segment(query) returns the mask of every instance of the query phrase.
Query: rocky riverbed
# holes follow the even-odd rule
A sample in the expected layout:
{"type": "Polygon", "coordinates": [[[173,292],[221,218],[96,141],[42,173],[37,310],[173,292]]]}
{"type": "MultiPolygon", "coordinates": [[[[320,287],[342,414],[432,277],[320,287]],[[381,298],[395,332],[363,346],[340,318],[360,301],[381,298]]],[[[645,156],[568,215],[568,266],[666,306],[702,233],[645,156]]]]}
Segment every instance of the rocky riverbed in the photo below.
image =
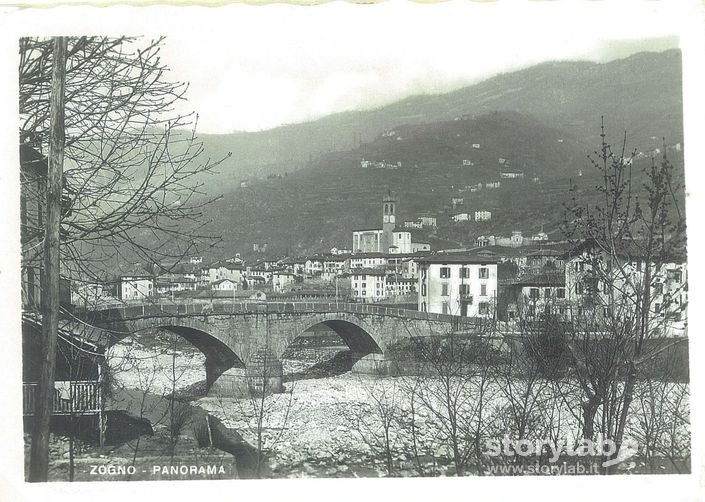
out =
{"type": "MultiPolygon", "coordinates": [[[[415,407],[412,424],[408,390],[415,380],[410,377],[382,378],[351,373],[350,353],[337,336],[323,332],[298,338],[283,357],[285,391],[259,399],[222,399],[203,395],[204,358],[194,347],[168,334],[133,337],[113,349],[110,358],[116,389],[122,389],[123,403],[117,405],[130,408],[132,414],[143,405],[140,395],[149,395],[145,414],[152,423],[154,435],[140,435],[140,458],[136,463],[146,468],[169,458],[164,440],[170,435],[164,407],[173,391],[183,404],[199,410],[199,423],[207,414],[220,420],[227,432],[244,441],[251,462],[253,449],[261,443],[263,456],[261,475],[268,477],[364,477],[432,475],[439,476],[455,474],[442,420],[423,406],[415,407]],[[385,456],[385,433],[389,437],[390,459],[385,456]],[[390,425],[386,431],[383,425],[386,416],[390,425]]],[[[225,452],[203,447],[203,429],[184,427],[175,454],[178,461],[229,465],[226,477],[238,477],[237,451],[225,452]]],[[[485,434],[502,437],[510,427],[506,388],[495,382],[486,388],[485,434]]],[[[133,439],[102,450],[90,444],[83,445],[77,458],[77,466],[130,465],[134,443],[133,439]]],[[[55,436],[52,448],[52,467],[55,479],[67,479],[68,452],[65,437],[55,436]]],[[[568,403],[553,401],[560,430],[551,432],[569,437],[580,429],[568,403]]],[[[646,472],[644,461],[636,458],[619,466],[625,472],[646,472]]],[[[668,396],[682,395],[687,386],[673,384],[668,396]]],[[[676,406],[679,416],[688,416],[687,399],[676,406]]],[[[639,434],[639,416],[628,426],[629,434],[639,434]]],[[[676,432],[684,437],[690,435],[685,422],[676,432]]],[[[77,479],[83,479],[85,467],[76,470],[77,479]]],[[[130,479],[153,479],[138,473],[130,479]]],[[[473,399],[468,399],[466,411],[471,412],[473,399]]],[[[671,468],[658,466],[664,472],[673,472],[671,468]]],[[[466,473],[478,474],[471,465],[466,473]]],[[[572,408],[579,409],[579,402],[573,402],[572,408]]],[[[546,398],[552,392],[547,385],[546,398]]]]}

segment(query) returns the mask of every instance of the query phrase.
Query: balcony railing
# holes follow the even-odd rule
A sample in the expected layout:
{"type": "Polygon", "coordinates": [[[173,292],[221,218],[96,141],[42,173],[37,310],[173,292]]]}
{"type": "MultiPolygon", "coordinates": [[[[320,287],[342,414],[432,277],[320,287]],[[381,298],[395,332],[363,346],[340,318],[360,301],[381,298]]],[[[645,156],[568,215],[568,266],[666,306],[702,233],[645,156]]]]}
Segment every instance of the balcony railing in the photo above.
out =
{"type": "MultiPolygon", "coordinates": [[[[57,381],[53,398],[52,415],[64,415],[77,414],[82,415],[98,413],[100,411],[101,397],[101,393],[100,386],[98,381],[57,381]]],[[[38,387],[38,383],[23,383],[23,415],[33,415],[35,411],[38,387]]]]}

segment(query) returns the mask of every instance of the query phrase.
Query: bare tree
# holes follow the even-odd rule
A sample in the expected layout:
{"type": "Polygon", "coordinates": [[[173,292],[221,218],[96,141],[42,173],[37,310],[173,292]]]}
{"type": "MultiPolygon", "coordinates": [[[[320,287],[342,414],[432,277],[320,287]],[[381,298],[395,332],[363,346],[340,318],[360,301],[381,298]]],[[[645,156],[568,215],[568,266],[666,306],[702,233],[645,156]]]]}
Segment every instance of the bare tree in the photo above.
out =
{"type": "Polygon", "coordinates": [[[397,379],[383,378],[379,375],[373,375],[359,379],[362,392],[360,403],[353,412],[352,423],[355,430],[363,441],[374,452],[384,457],[387,476],[392,476],[396,474],[396,461],[399,455],[398,445],[399,437],[405,432],[401,424],[406,410],[404,409],[405,399],[404,388],[397,379]]]}
{"type": "MultiPolygon", "coordinates": [[[[206,223],[202,210],[211,200],[202,193],[203,176],[209,174],[219,162],[203,159],[204,148],[195,136],[196,116],[175,113],[175,104],[186,99],[187,85],[168,81],[168,68],[159,56],[163,39],[149,41],[128,38],[68,37],[65,96],[65,122],[66,140],[63,203],[61,266],[63,275],[79,281],[100,282],[127,263],[149,263],[182,258],[198,244],[212,245],[216,238],[201,231],[206,223]]],[[[50,75],[54,55],[48,39],[22,38],[20,42],[20,143],[45,153],[48,143],[48,106],[50,75]]],[[[38,249],[26,259],[34,262],[42,251],[38,249]]]]}
{"type": "Polygon", "coordinates": [[[690,446],[689,389],[682,370],[684,362],[676,350],[669,350],[657,363],[653,360],[644,365],[640,380],[635,387],[634,398],[634,410],[627,425],[627,431],[637,440],[647,468],[652,473],[660,472],[669,465],[678,473],[689,472],[690,446]]]}
{"type": "MultiPolygon", "coordinates": [[[[149,42],[125,38],[79,37],[62,38],[61,50],[57,50],[50,39],[24,38],[20,40],[19,86],[20,144],[42,154],[57,152],[63,154],[63,175],[51,177],[52,197],[60,203],[60,216],[53,204],[39,205],[39,214],[45,211],[57,228],[55,232],[47,232],[39,225],[33,229],[39,240],[56,241],[56,259],[50,248],[34,245],[23,248],[22,268],[44,270],[44,305],[59,305],[59,272],[63,277],[87,283],[105,282],[128,263],[139,260],[147,263],[169,257],[179,259],[201,242],[212,245],[216,239],[200,231],[205,225],[202,210],[211,200],[200,193],[201,177],[210,172],[219,162],[199,161],[204,148],[195,138],[195,116],[174,113],[174,105],[184,98],[188,85],[170,82],[165,78],[168,70],[160,58],[161,39],[149,42]],[[52,71],[61,67],[62,83],[52,92],[52,71]],[[53,102],[64,102],[59,115],[49,103],[53,102]],[[50,131],[61,130],[61,148],[57,149],[56,135],[50,131]],[[48,281],[50,268],[56,272],[54,280],[48,281]]],[[[47,479],[48,408],[36,417],[37,428],[32,444],[33,480],[47,479]]],[[[55,350],[50,338],[45,344],[48,373],[52,372],[55,350]]],[[[54,314],[46,316],[47,330],[56,332],[54,314]]],[[[40,402],[48,403],[47,391],[40,391],[40,402]]]]}
{"type": "Polygon", "coordinates": [[[674,175],[675,169],[666,156],[666,147],[660,164],[653,160],[641,175],[642,187],[638,185],[636,174],[632,172],[633,156],[626,153],[626,132],[620,152],[615,153],[607,142],[603,123],[600,150],[590,159],[600,178],[593,202],[589,196],[579,201],[575,197],[567,207],[564,231],[573,245],[573,259],[567,271],[567,277],[572,277],[570,294],[575,300],[571,308],[572,328],[570,345],[573,352],[575,375],[583,391],[582,411],[583,437],[592,440],[598,431],[606,438],[612,439],[621,448],[639,374],[640,365],[654,356],[649,340],[668,336],[671,316],[682,312],[684,305],[680,300],[686,282],[682,280],[671,281],[677,284],[664,293],[663,283],[671,273],[681,276],[684,272],[681,265],[685,260],[685,221],[680,208],[682,204],[681,187],[674,175]]]}
{"type": "MultiPolygon", "coordinates": [[[[503,434],[512,436],[516,441],[534,441],[546,438],[548,434],[555,435],[553,424],[555,407],[551,401],[551,378],[557,374],[558,362],[551,352],[558,344],[558,340],[552,339],[554,317],[548,314],[537,316],[525,316],[526,311],[520,311],[516,336],[509,338],[510,347],[496,368],[495,375],[497,386],[505,404],[500,409],[503,434]]],[[[526,458],[517,454],[513,459],[517,462],[523,462],[526,458]]],[[[539,454],[539,461],[544,457],[539,454]]]]}
{"type": "Polygon", "coordinates": [[[422,407],[430,412],[440,428],[439,437],[449,452],[458,476],[464,476],[469,462],[473,462],[478,471],[482,472],[481,443],[485,436],[487,424],[485,420],[489,413],[487,405],[491,398],[490,383],[490,368],[493,363],[493,349],[489,336],[494,332],[494,321],[490,319],[477,319],[470,332],[450,332],[443,336],[417,337],[411,340],[417,360],[421,362],[420,372],[426,377],[423,382],[416,386],[416,398],[422,407]]]}
{"type": "Polygon", "coordinates": [[[254,457],[253,476],[258,477],[263,476],[268,454],[276,449],[289,425],[290,414],[292,410],[295,382],[291,382],[285,387],[281,388],[281,363],[274,353],[271,344],[271,335],[268,328],[262,344],[246,361],[247,367],[243,381],[233,383],[229,391],[235,398],[218,395],[218,405],[223,416],[237,422],[239,426],[245,428],[244,432],[253,443],[254,457]]]}

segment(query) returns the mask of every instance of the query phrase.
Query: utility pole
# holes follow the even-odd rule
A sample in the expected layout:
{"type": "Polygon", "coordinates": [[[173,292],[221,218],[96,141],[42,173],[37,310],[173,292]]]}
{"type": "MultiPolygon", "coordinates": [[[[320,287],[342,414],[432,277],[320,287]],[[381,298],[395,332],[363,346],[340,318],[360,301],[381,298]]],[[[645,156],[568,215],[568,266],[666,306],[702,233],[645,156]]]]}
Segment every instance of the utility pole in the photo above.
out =
{"type": "Polygon", "coordinates": [[[66,70],[66,50],[67,42],[65,37],[55,37],[53,47],[53,62],[50,103],[50,129],[48,166],[46,192],[46,215],[41,293],[42,326],[41,363],[31,444],[30,471],[29,479],[33,482],[48,481],[49,439],[49,427],[54,398],[55,365],[59,315],[60,263],[59,253],[64,149],[65,143],[64,116],[64,101],[66,70]]]}

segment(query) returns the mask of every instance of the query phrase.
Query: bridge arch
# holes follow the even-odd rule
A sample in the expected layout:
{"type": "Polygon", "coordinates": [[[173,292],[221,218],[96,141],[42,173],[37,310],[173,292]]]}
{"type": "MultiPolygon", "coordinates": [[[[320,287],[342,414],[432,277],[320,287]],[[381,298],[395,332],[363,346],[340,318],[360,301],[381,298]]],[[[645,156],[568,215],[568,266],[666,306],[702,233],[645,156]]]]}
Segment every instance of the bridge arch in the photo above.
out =
{"type": "Polygon", "coordinates": [[[206,388],[209,391],[213,384],[223,373],[232,368],[246,368],[243,360],[228,343],[227,339],[216,329],[199,319],[193,318],[186,319],[162,318],[151,319],[145,318],[123,322],[119,334],[112,334],[108,346],[114,345],[138,332],[150,329],[170,332],[187,341],[199,350],[205,356],[206,388]]]}
{"type": "Polygon", "coordinates": [[[327,313],[306,317],[296,329],[292,336],[287,340],[287,346],[295,339],[311,328],[318,325],[324,325],[336,333],[350,349],[354,356],[361,357],[372,353],[383,354],[383,345],[379,336],[375,329],[367,323],[354,315],[341,313],[327,313]]]}

